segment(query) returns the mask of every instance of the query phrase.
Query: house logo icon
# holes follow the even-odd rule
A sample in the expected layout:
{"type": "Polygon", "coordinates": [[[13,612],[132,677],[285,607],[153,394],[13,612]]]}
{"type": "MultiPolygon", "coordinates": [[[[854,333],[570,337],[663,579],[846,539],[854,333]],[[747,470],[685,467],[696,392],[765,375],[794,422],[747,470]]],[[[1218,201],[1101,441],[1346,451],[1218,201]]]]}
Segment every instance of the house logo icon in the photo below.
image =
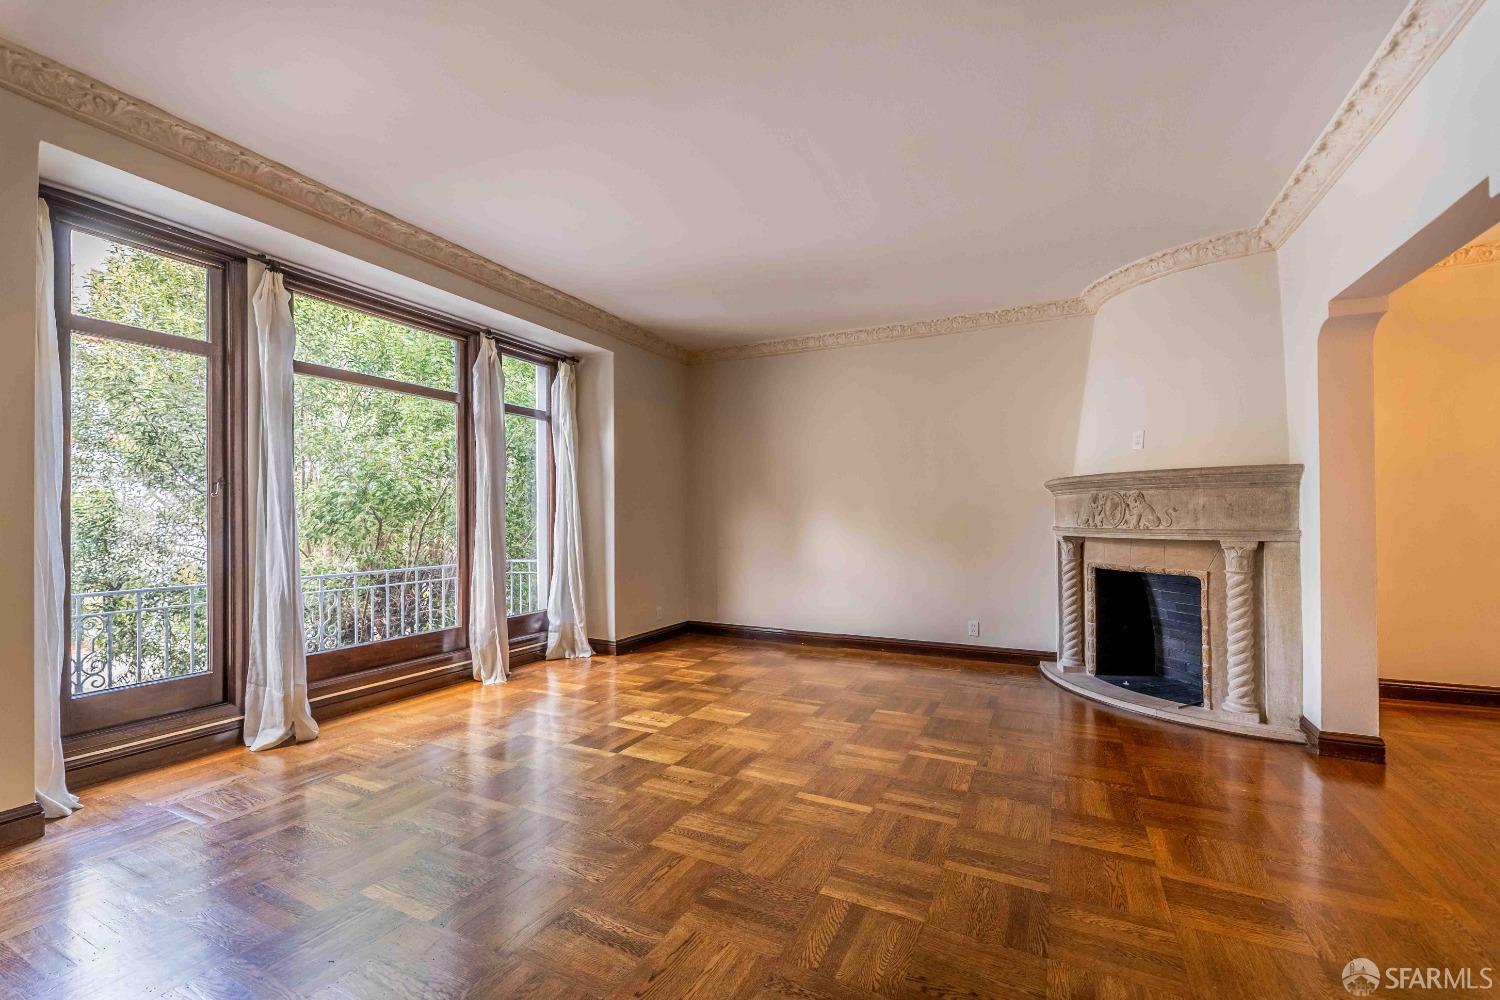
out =
{"type": "Polygon", "coordinates": [[[1378,987],[1380,975],[1379,969],[1371,960],[1357,957],[1350,961],[1342,971],[1342,981],[1346,990],[1355,997],[1363,997],[1371,995],[1378,987]]]}

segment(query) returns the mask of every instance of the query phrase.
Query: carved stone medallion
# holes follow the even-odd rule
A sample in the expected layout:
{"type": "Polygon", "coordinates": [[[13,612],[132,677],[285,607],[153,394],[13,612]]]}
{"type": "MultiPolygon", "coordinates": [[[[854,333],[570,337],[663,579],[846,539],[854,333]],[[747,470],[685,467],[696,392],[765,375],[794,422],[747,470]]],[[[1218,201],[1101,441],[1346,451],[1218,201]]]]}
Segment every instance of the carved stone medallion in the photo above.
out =
{"type": "Polygon", "coordinates": [[[1149,529],[1172,527],[1174,510],[1166,508],[1159,512],[1146,499],[1140,490],[1120,491],[1102,491],[1091,494],[1085,512],[1079,520],[1080,527],[1101,528],[1149,529]]]}

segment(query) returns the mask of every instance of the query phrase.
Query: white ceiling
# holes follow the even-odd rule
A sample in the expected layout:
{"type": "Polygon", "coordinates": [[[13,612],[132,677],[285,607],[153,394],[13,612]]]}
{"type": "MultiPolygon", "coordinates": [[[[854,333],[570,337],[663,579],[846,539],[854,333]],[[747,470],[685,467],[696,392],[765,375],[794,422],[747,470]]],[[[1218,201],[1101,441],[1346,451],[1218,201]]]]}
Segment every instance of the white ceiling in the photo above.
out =
{"type": "Polygon", "coordinates": [[[101,3],[96,0],[0,0],[0,33],[486,256],[695,349],[988,309],[1074,295],[1105,272],[1158,249],[1255,224],[1393,25],[1404,0],[944,0],[711,0],[528,0],[483,4],[467,0],[369,0],[360,4],[278,0],[154,0],[150,3],[101,3]]]}

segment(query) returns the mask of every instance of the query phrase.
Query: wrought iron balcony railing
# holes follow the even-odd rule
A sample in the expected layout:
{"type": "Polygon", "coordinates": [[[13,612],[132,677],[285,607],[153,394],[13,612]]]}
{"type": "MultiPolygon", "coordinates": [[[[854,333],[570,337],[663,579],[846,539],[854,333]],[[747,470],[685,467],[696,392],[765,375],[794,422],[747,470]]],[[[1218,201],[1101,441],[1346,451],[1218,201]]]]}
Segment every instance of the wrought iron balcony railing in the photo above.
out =
{"type": "Polygon", "coordinates": [[[118,591],[73,593],[70,628],[70,685],[74,697],[139,686],[169,679],[208,672],[208,587],[201,585],[131,589],[118,591]]]}
{"type": "MultiPolygon", "coordinates": [[[[72,594],[69,681],[74,698],[209,672],[208,586],[192,585],[72,594]]],[[[447,564],[303,576],[302,585],[304,631],[307,652],[313,653],[455,627],[459,624],[459,581],[457,565],[447,564]]],[[[505,586],[509,613],[522,615],[541,607],[537,560],[510,560],[505,586]]]]}

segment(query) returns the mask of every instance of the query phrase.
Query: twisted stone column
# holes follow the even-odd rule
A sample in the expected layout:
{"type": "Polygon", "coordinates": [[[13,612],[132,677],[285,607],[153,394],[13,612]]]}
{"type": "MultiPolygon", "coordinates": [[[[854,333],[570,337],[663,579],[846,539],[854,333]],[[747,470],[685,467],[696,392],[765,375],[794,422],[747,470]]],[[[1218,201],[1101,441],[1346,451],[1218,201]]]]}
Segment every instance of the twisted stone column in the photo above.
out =
{"type": "Polygon", "coordinates": [[[1076,671],[1084,668],[1083,647],[1083,616],[1082,571],[1081,561],[1083,542],[1080,538],[1062,537],[1058,539],[1059,563],[1061,633],[1059,655],[1059,668],[1065,671],[1076,671]]]}
{"type": "Polygon", "coordinates": [[[1226,695],[1221,707],[1224,711],[1259,716],[1257,650],[1257,626],[1255,608],[1256,576],[1255,561],[1259,543],[1222,542],[1226,576],[1228,653],[1226,695]]]}

